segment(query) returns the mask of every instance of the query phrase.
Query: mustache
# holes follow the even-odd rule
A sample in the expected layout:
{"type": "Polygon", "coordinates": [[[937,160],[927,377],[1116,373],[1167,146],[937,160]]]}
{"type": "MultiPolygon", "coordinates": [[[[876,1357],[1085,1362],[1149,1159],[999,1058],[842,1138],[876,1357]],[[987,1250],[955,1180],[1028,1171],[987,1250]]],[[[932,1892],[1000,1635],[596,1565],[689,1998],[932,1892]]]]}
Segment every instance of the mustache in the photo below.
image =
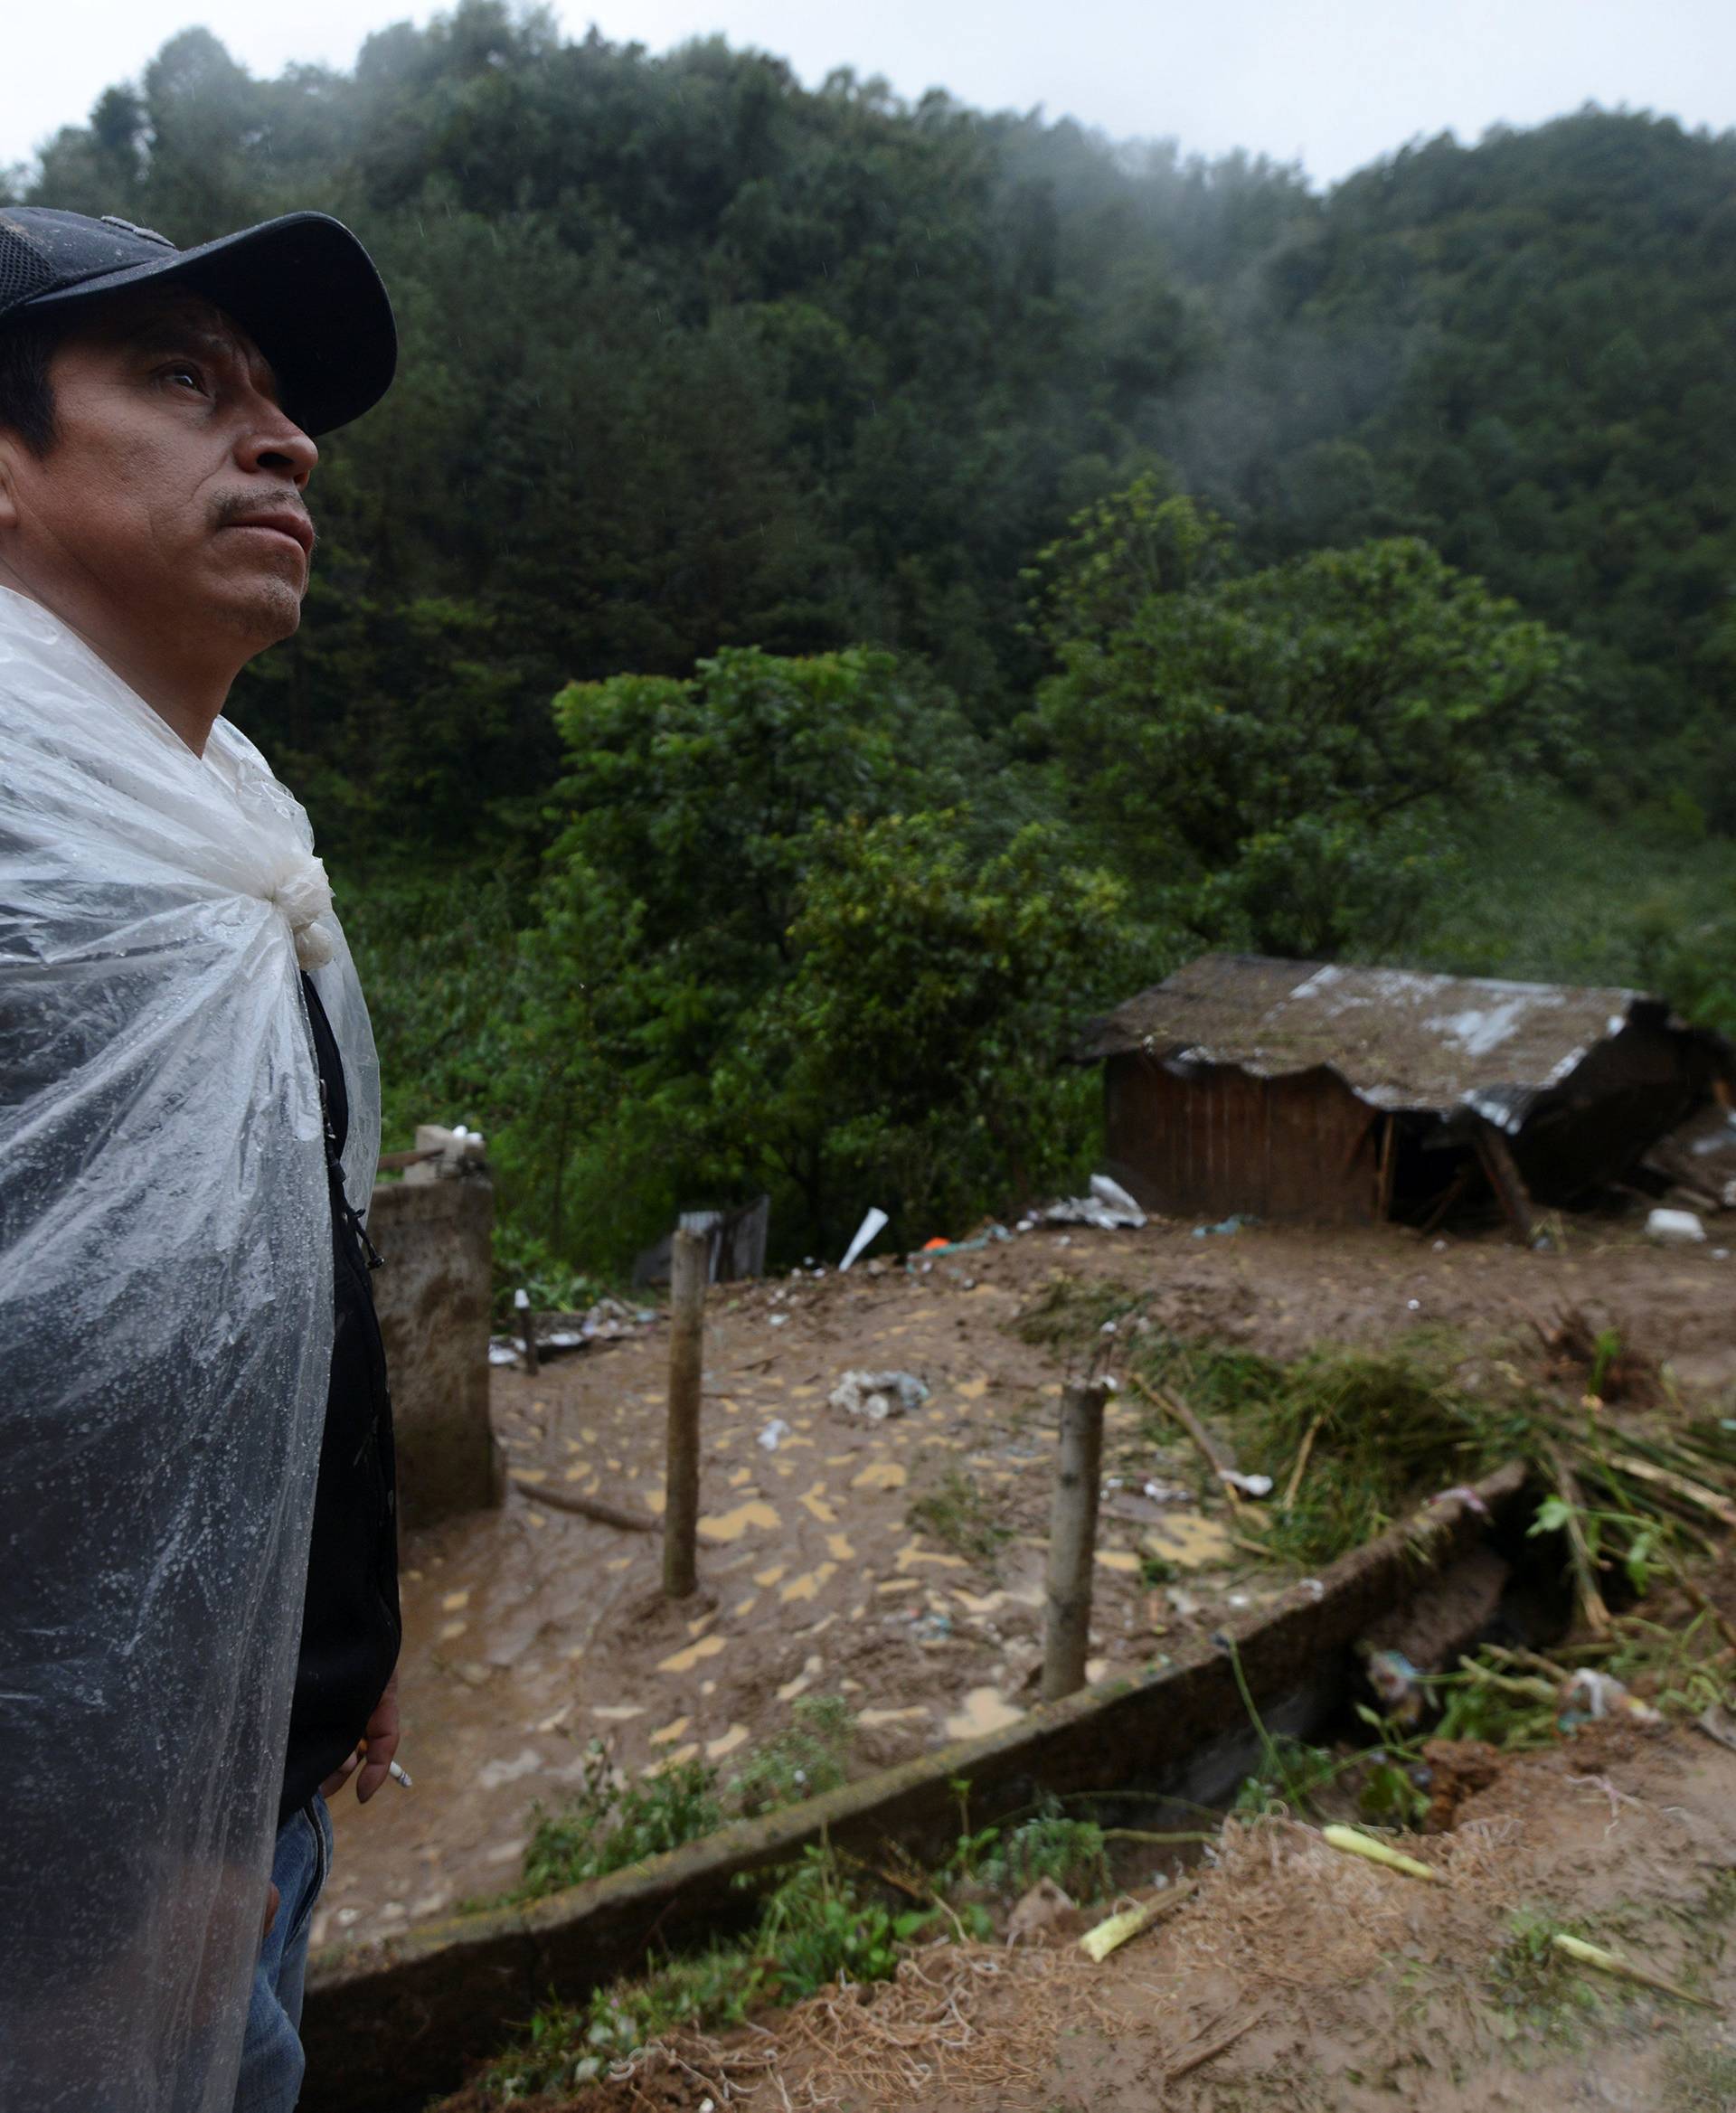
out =
{"type": "Polygon", "coordinates": [[[294,493],[282,493],[268,497],[255,492],[232,494],[213,502],[210,524],[213,531],[254,519],[263,514],[278,512],[295,515],[307,525],[313,541],[309,555],[317,546],[317,530],[305,504],[294,493]]]}

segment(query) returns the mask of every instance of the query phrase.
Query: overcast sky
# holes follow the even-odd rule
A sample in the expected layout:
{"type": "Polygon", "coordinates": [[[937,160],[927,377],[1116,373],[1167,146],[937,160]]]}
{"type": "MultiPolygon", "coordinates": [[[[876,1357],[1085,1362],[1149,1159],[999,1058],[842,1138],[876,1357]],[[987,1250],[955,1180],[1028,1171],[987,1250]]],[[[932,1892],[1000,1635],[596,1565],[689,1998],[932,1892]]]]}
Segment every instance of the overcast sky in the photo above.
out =
{"type": "MultiPolygon", "coordinates": [[[[882,0],[873,8],[834,9],[798,0],[559,0],[554,11],[574,36],[593,21],[606,36],[658,50],[713,31],[787,58],[810,84],[841,63],[882,76],[907,96],[939,85],[972,105],[1070,115],[1118,137],[1176,137],[1185,148],[1214,154],[1240,146],[1303,165],[1313,179],[1328,183],[1411,137],[1450,128],[1469,142],[1493,123],[1531,124],[1592,100],[1664,112],[1721,130],[1736,122],[1736,0],[882,0]]],[[[258,0],[61,0],[60,5],[9,7],[0,90],[0,164],[22,160],[60,125],[82,119],[102,88],[135,76],[168,35],[196,22],[209,28],[254,72],[274,73],[288,60],[348,65],[371,29],[437,12],[419,0],[307,0],[269,7],[258,0]]]]}

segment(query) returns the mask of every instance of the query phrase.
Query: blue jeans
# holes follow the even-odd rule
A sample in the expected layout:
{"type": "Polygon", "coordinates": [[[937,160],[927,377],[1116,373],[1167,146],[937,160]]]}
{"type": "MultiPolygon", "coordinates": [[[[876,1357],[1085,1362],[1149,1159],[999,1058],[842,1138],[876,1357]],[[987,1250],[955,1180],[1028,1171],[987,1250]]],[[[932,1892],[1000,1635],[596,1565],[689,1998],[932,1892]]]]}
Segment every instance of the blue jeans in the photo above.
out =
{"type": "Polygon", "coordinates": [[[294,1813],[278,1834],[271,1875],[280,1897],[277,1916],[262,1947],[252,1986],[234,2113],[294,2113],[300,2091],[306,2062],[298,2032],[313,1911],[330,1869],[333,1844],[331,1825],[324,1798],[316,1793],[308,1806],[294,1813]]]}

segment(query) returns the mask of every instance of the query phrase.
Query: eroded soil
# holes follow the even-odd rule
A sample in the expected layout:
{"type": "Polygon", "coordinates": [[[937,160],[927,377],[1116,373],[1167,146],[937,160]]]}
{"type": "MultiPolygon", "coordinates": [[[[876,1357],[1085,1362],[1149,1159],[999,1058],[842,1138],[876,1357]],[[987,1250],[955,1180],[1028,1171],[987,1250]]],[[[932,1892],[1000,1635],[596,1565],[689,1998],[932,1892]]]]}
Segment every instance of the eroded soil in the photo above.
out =
{"type": "MultiPolygon", "coordinates": [[[[1338,1854],[1316,1829],[1284,1817],[1228,1825],[1186,1896],[1173,1874],[1174,1912],[1098,1966],[1082,1957],[1076,1938],[1105,1910],[1064,1912],[1026,1945],[931,1947],[907,1962],[895,1984],[829,1994],[718,2040],[690,2038],[640,2057],[630,2075],[526,2104],[526,2113],[698,2113],[726,2102],[810,2113],[987,2113],[1001,2107],[1060,2113],[1247,2113],[1278,2103],[1302,2113],[1484,2113],[1596,2107],[1645,2113],[1716,2113],[1735,2104],[1736,1756],[1694,1735],[1600,1724],[1540,1753],[1486,1756],[1448,1834],[1405,1844],[1439,1874],[1426,1884],[1338,1854]],[[1689,2001],[1562,1960],[1550,1937],[1565,1928],[1675,1983],[1689,2001]]],[[[449,2113],[476,2113],[491,2100],[474,2089],[449,2101],[449,2113]]]]}
{"type": "MultiPolygon", "coordinates": [[[[700,1601],[672,1608],[659,1598],[659,1540],[564,1514],[536,1500],[538,1487],[584,1491],[628,1507],[660,1508],[665,1330],[494,1381],[495,1425],[519,1479],[504,1510],[447,1523],[405,1547],[404,1759],[416,1788],[337,1809],[337,1864],[316,1926],[316,1944],[381,1938],[513,1884],[538,1801],[556,1805],[579,1778],[588,1741],[602,1736],[629,1774],[703,1754],[723,1769],[787,1726],[800,1694],[842,1693],[858,1714],[856,1765],[867,1769],[1002,1721],[1033,1698],[1055,1403],[1069,1369],[1066,1354],[1023,1341],[1009,1325],[1057,1274],[1146,1290],[1158,1324],[1289,1357],[1321,1339],[1378,1344],[1422,1323],[1461,1328],[1476,1340],[1536,1346],[1530,1324],[1578,1306],[1671,1367],[1683,1387],[1701,1395],[1736,1385],[1729,1305],[1734,1263],[1713,1250],[1656,1250],[1620,1228],[1570,1222],[1564,1252],[1524,1253],[1498,1239],[1430,1242],[1389,1229],[1352,1234],[1251,1227],[1224,1238],[1156,1222],[1140,1232],[1039,1231],[931,1266],[717,1289],[708,1306],[700,1601]],[[960,1476],[1013,1536],[985,1560],[909,1523],[911,1502],[960,1476]],[[826,1395],[847,1367],[910,1369],[931,1390],[913,1415],[865,1426],[827,1407],[826,1395]]],[[[1099,1541],[1091,1674],[1160,1663],[1179,1637],[1292,1582],[1241,1546],[1222,1507],[1137,1499],[1143,1483],[1197,1489],[1200,1463],[1180,1434],[1146,1435],[1146,1406],[1125,1391],[1111,1404],[1105,1473],[1127,1484],[1127,1501],[1107,1503],[1099,1541]],[[1146,1553],[1163,1555],[1165,1584],[1141,1581],[1146,1553]]]]}

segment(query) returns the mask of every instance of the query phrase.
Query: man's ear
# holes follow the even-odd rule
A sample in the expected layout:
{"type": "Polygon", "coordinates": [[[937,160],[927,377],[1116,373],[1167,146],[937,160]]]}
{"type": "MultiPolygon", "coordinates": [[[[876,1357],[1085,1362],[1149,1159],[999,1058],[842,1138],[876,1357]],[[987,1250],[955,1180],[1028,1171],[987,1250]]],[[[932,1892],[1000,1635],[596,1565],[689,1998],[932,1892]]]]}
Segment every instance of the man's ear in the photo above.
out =
{"type": "Polygon", "coordinates": [[[0,540],[4,540],[18,525],[19,513],[16,492],[17,475],[24,450],[22,439],[9,428],[0,427],[0,540]]]}

